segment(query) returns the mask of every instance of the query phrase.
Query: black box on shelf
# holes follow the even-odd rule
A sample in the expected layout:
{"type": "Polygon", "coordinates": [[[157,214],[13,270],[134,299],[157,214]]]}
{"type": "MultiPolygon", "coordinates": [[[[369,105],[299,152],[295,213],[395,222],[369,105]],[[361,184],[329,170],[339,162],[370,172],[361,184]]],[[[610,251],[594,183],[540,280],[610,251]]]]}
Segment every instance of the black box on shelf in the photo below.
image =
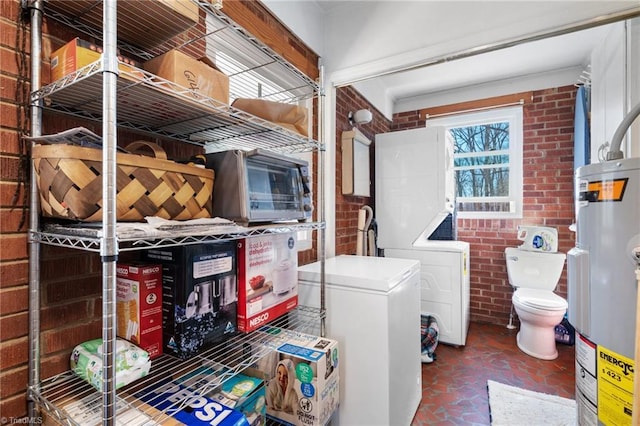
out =
{"type": "Polygon", "coordinates": [[[162,264],[163,272],[163,338],[164,352],[185,359],[189,358],[201,352],[213,344],[221,342],[237,332],[237,265],[236,244],[232,242],[211,242],[192,245],[160,248],[144,251],[144,258],[162,264]]]}

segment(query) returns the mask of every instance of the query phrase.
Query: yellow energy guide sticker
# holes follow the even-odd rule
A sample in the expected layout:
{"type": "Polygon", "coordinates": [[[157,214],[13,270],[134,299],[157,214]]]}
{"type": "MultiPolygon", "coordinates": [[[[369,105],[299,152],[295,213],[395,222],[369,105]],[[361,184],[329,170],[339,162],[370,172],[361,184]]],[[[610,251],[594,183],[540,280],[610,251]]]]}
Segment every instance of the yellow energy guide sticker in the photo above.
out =
{"type": "Polygon", "coordinates": [[[628,358],[607,349],[598,345],[597,368],[598,396],[598,419],[603,423],[607,425],[631,425],[632,419],[634,371],[634,361],[628,358]]]}

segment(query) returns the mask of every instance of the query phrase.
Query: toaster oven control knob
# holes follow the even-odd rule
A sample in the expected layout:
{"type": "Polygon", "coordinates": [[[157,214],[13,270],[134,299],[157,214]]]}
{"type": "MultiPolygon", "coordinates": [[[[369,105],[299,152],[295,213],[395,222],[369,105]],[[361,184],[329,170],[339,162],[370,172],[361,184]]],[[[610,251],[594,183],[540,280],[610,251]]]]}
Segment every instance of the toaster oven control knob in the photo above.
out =
{"type": "Polygon", "coordinates": [[[313,209],[311,205],[309,204],[304,204],[303,207],[304,211],[309,212],[311,212],[313,209]]]}

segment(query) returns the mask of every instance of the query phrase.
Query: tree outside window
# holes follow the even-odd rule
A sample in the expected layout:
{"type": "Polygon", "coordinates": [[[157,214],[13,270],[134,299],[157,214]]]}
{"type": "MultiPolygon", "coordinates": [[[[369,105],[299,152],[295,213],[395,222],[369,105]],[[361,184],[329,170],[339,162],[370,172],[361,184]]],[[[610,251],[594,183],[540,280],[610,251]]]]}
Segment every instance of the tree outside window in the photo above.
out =
{"type": "Polygon", "coordinates": [[[454,163],[454,171],[456,183],[456,203],[458,217],[521,217],[522,205],[522,107],[511,107],[427,120],[427,126],[441,125],[447,127],[453,139],[454,163]]]}

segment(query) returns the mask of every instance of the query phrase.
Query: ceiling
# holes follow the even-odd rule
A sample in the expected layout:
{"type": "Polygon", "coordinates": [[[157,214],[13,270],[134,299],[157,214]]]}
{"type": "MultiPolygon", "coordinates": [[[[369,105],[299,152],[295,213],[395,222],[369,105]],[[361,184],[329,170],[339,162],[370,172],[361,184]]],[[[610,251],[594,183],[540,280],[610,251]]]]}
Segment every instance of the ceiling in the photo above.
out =
{"type": "Polygon", "coordinates": [[[377,78],[386,89],[389,96],[396,101],[406,98],[418,96],[502,80],[519,78],[573,68],[577,69],[576,84],[581,75],[587,76],[591,52],[596,44],[604,38],[608,30],[603,26],[533,42],[524,43],[516,46],[423,67],[416,70],[403,72],[377,78]]]}
{"type": "Polygon", "coordinates": [[[443,105],[525,91],[542,89],[580,83],[590,84],[590,72],[591,53],[597,44],[602,42],[609,30],[609,26],[601,26],[540,40],[523,43],[485,53],[475,54],[456,59],[448,60],[437,60],[435,64],[428,64],[420,68],[376,77],[360,82],[354,82],[353,85],[371,104],[390,118],[389,112],[401,112],[439,105],[443,105]]]}
{"type": "MultiPolygon", "coordinates": [[[[536,41],[510,40],[504,44],[511,46],[494,50],[500,43],[493,46],[482,46],[462,52],[453,52],[446,58],[433,58],[420,68],[381,76],[372,76],[364,81],[352,82],[358,91],[382,111],[389,109],[376,105],[376,99],[384,99],[394,105],[395,112],[412,109],[413,100],[422,105],[429,106],[423,98],[452,91],[460,91],[480,85],[516,80],[562,73],[563,84],[577,83],[587,81],[589,74],[590,55],[596,45],[602,41],[610,29],[608,24],[549,38],[542,38],[536,41]]],[[[316,5],[326,14],[339,13],[350,2],[342,0],[315,0],[316,5]]]]}

